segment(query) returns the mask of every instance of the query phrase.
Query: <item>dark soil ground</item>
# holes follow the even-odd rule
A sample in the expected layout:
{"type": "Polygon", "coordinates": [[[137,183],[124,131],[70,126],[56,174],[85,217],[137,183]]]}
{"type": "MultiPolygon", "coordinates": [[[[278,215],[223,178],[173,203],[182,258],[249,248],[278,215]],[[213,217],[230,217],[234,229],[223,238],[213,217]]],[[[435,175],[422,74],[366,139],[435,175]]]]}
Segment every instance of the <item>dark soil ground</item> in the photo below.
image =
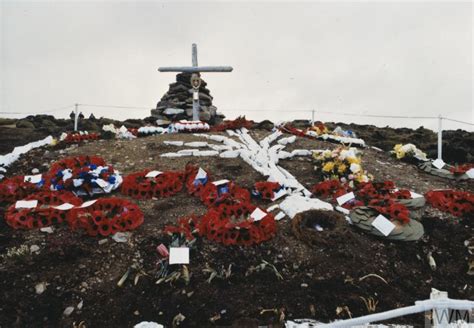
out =
{"type": "MultiPolygon", "coordinates": [[[[253,247],[225,246],[200,238],[192,248],[189,267],[190,281],[186,286],[184,281],[156,284],[158,271],[156,247],[161,243],[168,245],[171,239],[161,232],[165,225],[175,223],[179,217],[206,211],[200,201],[184,191],[170,198],[137,202],[145,214],[145,223],[134,231],[129,243],[117,243],[110,238],[103,244],[100,237],[93,237],[71,232],[64,226],[49,234],[36,231],[14,231],[0,219],[0,283],[2,294],[0,305],[0,327],[72,327],[83,321],[83,327],[130,327],[141,321],[155,321],[170,327],[177,314],[185,316],[182,327],[256,327],[261,324],[280,328],[283,319],[311,318],[326,322],[330,320],[361,316],[369,313],[363,298],[377,301],[376,312],[411,305],[416,301],[428,298],[431,288],[448,291],[450,298],[474,299],[473,276],[468,276],[468,252],[463,242],[474,235],[473,217],[459,220],[428,207],[422,220],[426,234],[420,241],[407,243],[388,241],[368,235],[345,223],[322,244],[312,242],[302,235],[298,238],[293,232],[288,218],[278,221],[278,233],[273,239],[253,247]],[[209,273],[202,271],[208,266],[218,271],[231,266],[230,278],[215,278],[209,283],[209,273]],[[7,256],[7,251],[23,246],[29,249],[33,244],[40,247],[39,253],[7,256]],[[132,264],[142,273],[135,285],[134,279],[138,271],[133,271],[122,287],[117,287],[117,282],[132,264]],[[274,269],[252,270],[264,261],[272,263],[284,279],[279,279],[274,269]],[[34,286],[41,282],[48,283],[44,293],[37,295],[34,286]],[[430,268],[426,257],[430,251],[436,262],[436,271],[430,268]],[[76,308],[70,316],[63,316],[63,310],[71,305],[76,308]],[[362,278],[370,274],[380,275],[387,283],[374,276],[362,278]],[[338,313],[337,309],[345,306],[348,310],[338,313]]],[[[74,146],[59,146],[34,150],[24,156],[8,171],[8,175],[30,173],[34,167],[45,173],[52,161],[71,155],[99,155],[125,175],[146,168],[155,168],[159,170],[181,169],[191,160],[211,172],[214,179],[228,178],[247,188],[263,178],[241,159],[193,158],[161,158],[159,154],[178,150],[178,147],[163,145],[164,140],[202,141],[202,138],[181,134],[141,138],[130,141],[103,140],[74,146]]],[[[393,159],[388,153],[365,148],[362,166],[378,179],[391,179],[401,188],[408,188],[420,193],[439,188],[453,188],[474,192],[473,182],[454,182],[426,174],[412,165],[393,159]]],[[[310,158],[297,158],[280,162],[308,188],[319,181],[310,158]]],[[[330,143],[300,138],[287,149],[323,149],[337,146],[330,143]]],[[[423,326],[425,317],[421,314],[392,321],[423,326]]],[[[264,130],[251,130],[256,139],[262,139],[268,132],[264,130]]],[[[0,211],[2,217],[7,204],[1,204],[0,211]]],[[[272,204],[260,202],[262,208],[272,204]]],[[[179,265],[173,270],[183,270],[179,265]]],[[[116,192],[114,196],[125,197],[116,192]]]]}

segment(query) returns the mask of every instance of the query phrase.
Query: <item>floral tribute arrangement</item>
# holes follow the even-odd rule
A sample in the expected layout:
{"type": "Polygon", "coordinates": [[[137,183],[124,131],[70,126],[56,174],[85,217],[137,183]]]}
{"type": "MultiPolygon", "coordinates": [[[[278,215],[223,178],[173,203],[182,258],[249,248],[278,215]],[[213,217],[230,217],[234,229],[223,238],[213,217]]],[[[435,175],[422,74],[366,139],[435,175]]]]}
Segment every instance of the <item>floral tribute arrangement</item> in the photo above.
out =
{"type": "Polygon", "coordinates": [[[252,191],[252,196],[266,200],[272,200],[277,192],[282,189],[282,186],[277,182],[263,181],[259,181],[261,182],[256,182],[252,191]]]}
{"type": "Polygon", "coordinates": [[[469,163],[465,163],[467,164],[463,164],[449,167],[449,171],[454,175],[462,175],[474,168],[474,164],[469,163]]]}
{"type": "Polygon", "coordinates": [[[101,198],[96,201],[91,201],[87,207],[78,207],[71,209],[68,213],[68,223],[72,230],[84,229],[90,237],[99,235],[106,236],[119,232],[133,230],[140,226],[144,221],[144,216],[138,205],[124,199],[116,198],[101,198]]]}
{"type": "Polygon", "coordinates": [[[410,222],[409,209],[404,205],[397,202],[397,200],[406,199],[411,199],[411,192],[407,190],[398,190],[392,181],[376,182],[363,182],[354,184],[350,187],[349,183],[342,183],[337,180],[327,180],[317,184],[313,187],[312,191],[316,196],[320,196],[328,198],[332,198],[333,202],[336,202],[337,198],[353,191],[355,198],[343,204],[342,208],[351,209],[360,206],[368,206],[376,210],[391,220],[397,220],[403,224],[410,222]]]}
{"type": "Polygon", "coordinates": [[[90,195],[100,193],[109,193],[119,187],[122,182],[122,178],[118,171],[114,170],[112,166],[106,164],[102,158],[97,156],[79,156],[61,159],[53,164],[47,175],[47,179],[50,185],[50,190],[67,190],[72,191],[78,195],[90,195]]]}
{"type": "Polygon", "coordinates": [[[349,148],[341,146],[333,150],[316,151],[313,153],[313,157],[316,161],[317,165],[315,169],[320,168],[324,178],[329,179],[337,179],[344,183],[348,181],[352,188],[355,182],[366,182],[373,180],[373,176],[364,171],[361,165],[360,151],[353,147],[349,148]]]}
{"type": "Polygon", "coordinates": [[[87,140],[99,140],[101,136],[97,133],[89,133],[86,131],[79,131],[77,132],[62,133],[60,137],[60,141],[63,141],[68,144],[77,143],[87,140]]]}
{"type": "Polygon", "coordinates": [[[38,191],[42,190],[44,186],[45,181],[43,179],[37,183],[33,183],[28,181],[26,176],[16,176],[0,181],[0,202],[13,202],[17,200],[22,199],[31,194],[38,191]]]}
{"type": "Polygon", "coordinates": [[[428,161],[426,153],[425,153],[419,149],[414,145],[410,143],[409,144],[402,145],[404,144],[399,144],[395,145],[393,150],[392,152],[397,158],[398,159],[407,159],[413,158],[419,161],[428,161]]]}
{"type": "Polygon", "coordinates": [[[29,196],[22,202],[34,202],[33,206],[24,208],[18,207],[18,203],[11,205],[8,209],[5,216],[6,223],[14,229],[27,229],[48,227],[60,224],[66,222],[72,230],[83,229],[89,236],[106,236],[121,231],[127,231],[135,229],[143,223],[144,215],[137,205],[123,199],[115,198],[103,198],[83,203],[81,199],[77,197],[72,193],[67,191],[43,191],[29,196]]]}
{"type": "Polygon", "coordinates": [[[432,206],[444,212],[448,212],[457,217],[474,217],[474,194],[467,192],[451,190],[434,190],[428,191],[425,195],[427,202],[432,206]]]}
{"type": "Polygon", "coordinates": [[[165,226],[164,232],[171,234],[180,233],[188,239],[194,239],[196,234],[226,245],[251,245],[260,243],[273,237],[276,232],[276,222],[273,215],[264,211],[250,203],[250,192],[230,182],[220,181],[213,182],[205,171],[189,164],[186,168],[186,185],[189,193],[198,197],[208,206],[208,212],[202,216],[181,217],[176,226],[165,226]]]}
{"type": "Polygon", "coordinates": [[[43,191],[28,196],[23,200],[37,202],[36,206],[32,208],[27,208],[17,207],[17,204],[14,204],[9,207],[5,215],[5,220],[8,225],[15,229],[27,229],[47,227],[55,224],[59,224],[66,220],[68,212],[57,208],[60,205],[65,203],[70,204],[73,206],[78,206],[82,204],[82,200],[70,192],[61,192],[43,191]]]}
{"type": "Polygon", "coordinates": [[[250,245],[259,243],[269,239],[276,233],[276,223],[273,215],[262,210],[251,204],[251,197],[249,191],[228,180],[213,181],[209,173],[193,165],[187,165],[183,172],[175,171],[162,172],[146,170],[125,176],[120,192],[128,196],[139,199],[159,198],[171,196],[182,190],[185,185],[189,194],[199,198],[208,209],[207,213],[202,216],[194,216],[180,218],[175,226],[166,226],[164,232],[171,234],[178,233],[184,235],[189,241],[197,236],[204,236],[208,239],[230,245],[250,245]]]}
{"type": "Polygon", "coordinates": [[[253,125],[253,121],[246,120],[245,116],[239,116],[237,119],[233,120],[226,120],[222,123],[211,128],[211,131],[215,132],[219,132],[229,130],[234,130],[244,128],[250,129],[253,125]]]}
{"type": "Polygon", "coordinates": [[[162,198],[172,196],[179,192],[183,189],[185,176],[183,172],[173,171],[163,172],[148,170],[149,169],[143,171],[131,174],[124,177],[121,189],[122,194],[129,196],[136,199],[162,198]]]}

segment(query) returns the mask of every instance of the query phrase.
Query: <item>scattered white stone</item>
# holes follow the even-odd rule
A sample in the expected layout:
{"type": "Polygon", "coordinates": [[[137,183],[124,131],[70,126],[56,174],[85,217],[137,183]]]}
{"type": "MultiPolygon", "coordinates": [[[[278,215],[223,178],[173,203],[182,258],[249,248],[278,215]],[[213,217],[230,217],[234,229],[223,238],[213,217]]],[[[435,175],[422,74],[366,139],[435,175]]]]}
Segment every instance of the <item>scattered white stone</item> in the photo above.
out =
{"type": "Polygon", "coordinates": [[[37,245],[31,245],[30,248],[30,253],[35,253],[39,251],[40,249],[41,248],[37,245]]]}
{"type": "Polygon", "coordinates": [[[225,151],[221,153],[220,153],[219,157],[224,158],[235,158],[239,157],[240,153],[240,151],[238,150],[227,150],[229,151],[225,151]]]}
{"type": "Polygon", "coordinates": [[[108,239],[105,238],[98,241],[99,246],[100,245],[102,245],[108,242],[108,239]]]}
{"type": "Polygon", "coordinates": [[[127,243],[131,236],[131,233],[129,232],[118,232],[114,234],[113,233],[112,238],[113,240],[119,243],[127,243]]]}
{"type": "Polygon", "coordinates": [[[218,151],[210,150],[207,151],[197,151],[193,152],[192,156],[203,157],[207,157],[220,155],[218,151]]]}
{"type": "Polygon", "coordinates": [[[206,142],[201,142],[198,141],[194,142],[188,142],[184,144],[185,146],[192,147],[200,148],[203,147],[207,147],[208,145],[208,143],[206,142]]]}
{"type": "Polygon", "coordinates": [[[286,145],[292,143],[296,141],[296,136],[290,136],[292,137],[283,138],[277,141],[278,143],[282,145],[286,145]]]}
{"type": "Polygon", "coordinates": [[[35,175],[39,173],[39,169],[35,168],[34,167],[31,171],[32,174],[35,175]]]}
{"type": "Polygon", "coordinates": [[[63,315],[67,317],[71,315],[75,308],[71,306],[68,307],[64,310],[63,315]]]}
{"type": "Polygon", "coordinates": [[[172,141],[169,140],[162,142],[167,145],[179,146],[183,146],[184,142],[182,141],[172,141]]]}
{"type": "Polygon", "coordinates": [[[47,284],[48,283],[42,282],[39,283],[35,285],[35,290],[36,294],[40,295],[41,294],[46,290],[47,284]]]}
{"type": "Polygon", "coordinates": [[[83,300],[82,300],[78,303],[77,308],[79,310],[81,310],[83,307],[83,300]]]}
{"type": "Polygon", "coordinates": [[[50,234],[54,232],[54,229],[51,227],[44,227],[39,229],[41,230],[39,231],[50,234]]]}

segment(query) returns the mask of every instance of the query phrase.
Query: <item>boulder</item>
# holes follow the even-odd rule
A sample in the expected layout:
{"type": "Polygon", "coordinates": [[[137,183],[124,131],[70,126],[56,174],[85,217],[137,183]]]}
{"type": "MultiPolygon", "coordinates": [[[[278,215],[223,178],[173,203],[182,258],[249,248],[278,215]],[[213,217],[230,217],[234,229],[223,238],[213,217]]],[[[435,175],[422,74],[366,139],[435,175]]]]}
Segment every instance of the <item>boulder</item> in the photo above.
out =
{"type": "Polygon", "coordinates": [[[16,123],[16,127],[19,128],[24,128],[35,129],[35,125],[31,122],[28,120],[20,120],[16,123]]]}

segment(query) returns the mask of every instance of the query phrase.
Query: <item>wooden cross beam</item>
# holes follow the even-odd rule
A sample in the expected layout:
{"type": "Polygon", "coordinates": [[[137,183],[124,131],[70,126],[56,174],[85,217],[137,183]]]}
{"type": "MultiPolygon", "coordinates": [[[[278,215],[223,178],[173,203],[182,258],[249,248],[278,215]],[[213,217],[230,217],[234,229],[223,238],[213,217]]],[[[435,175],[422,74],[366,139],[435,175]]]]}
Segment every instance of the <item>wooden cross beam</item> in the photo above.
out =
{"type": "Polygon", "coordinates": [[[230,72],[234,69],[230,66],[203,66],[199,67],[197,57],[197,45],[193,43],[192,48],[192,66],[167,67],[162,67],[158,68],[158,71],[163,72],[184,72],[189,73],[210,72],[230,72]]]}

